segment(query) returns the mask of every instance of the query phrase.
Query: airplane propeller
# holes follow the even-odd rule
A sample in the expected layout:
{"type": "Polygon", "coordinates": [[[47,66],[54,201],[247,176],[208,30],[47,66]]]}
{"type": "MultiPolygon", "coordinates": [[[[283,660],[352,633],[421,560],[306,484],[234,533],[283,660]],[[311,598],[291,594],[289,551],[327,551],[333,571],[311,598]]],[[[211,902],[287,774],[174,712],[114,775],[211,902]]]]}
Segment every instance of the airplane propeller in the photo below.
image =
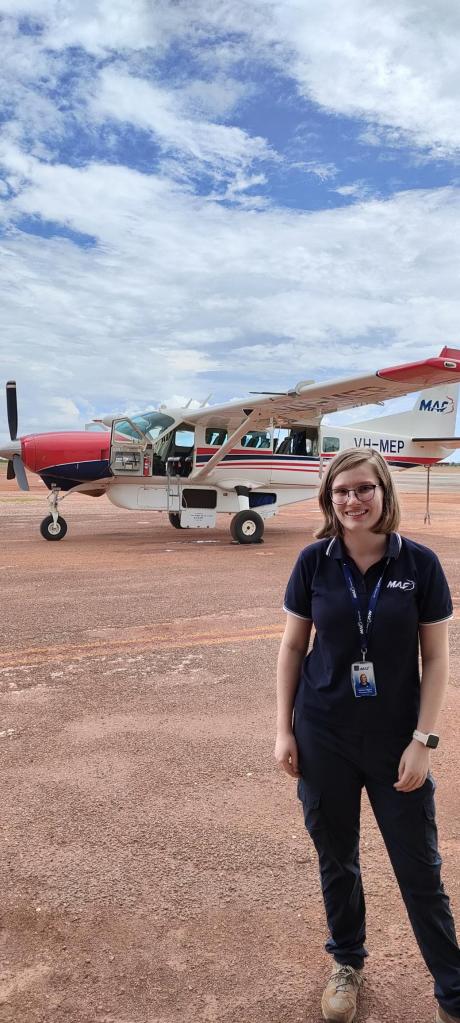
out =
{"type": "Polygon", "coordinates": [[[21,444],[17,441],[18,419],[16,381],[8,381],[6,385],[6,399],[8,423],[11,441],[3,453],[8,457],[7,476],[9,480],[16,478],[19,488],[24,491],[29,491],[29,486],[24,465],[20,454],[21,448],[21,444]]]}
{"type": "Polygon", "coordinates": [[[16,381],[8,381],[6,384],[6,394],[7,412],[10,437],[13,442],[17,439],[18,419],[16,381]]]}

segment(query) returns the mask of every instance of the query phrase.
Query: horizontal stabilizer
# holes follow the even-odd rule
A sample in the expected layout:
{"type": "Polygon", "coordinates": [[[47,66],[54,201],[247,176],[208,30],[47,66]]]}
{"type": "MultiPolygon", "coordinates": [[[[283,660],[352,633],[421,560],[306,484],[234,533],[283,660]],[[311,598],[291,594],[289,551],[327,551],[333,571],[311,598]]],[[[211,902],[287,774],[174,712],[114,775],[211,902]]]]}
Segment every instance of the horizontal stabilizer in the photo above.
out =
{"type": "Polygon", "coordinates": [[[460,437],[432,437],[422,438],[416,437],[418,438],[412,438],[412,443],[421,443],[425,444],[430,443],[434,443],[437,445],[441,445],[453,450],[460,448],[460,437]]]}

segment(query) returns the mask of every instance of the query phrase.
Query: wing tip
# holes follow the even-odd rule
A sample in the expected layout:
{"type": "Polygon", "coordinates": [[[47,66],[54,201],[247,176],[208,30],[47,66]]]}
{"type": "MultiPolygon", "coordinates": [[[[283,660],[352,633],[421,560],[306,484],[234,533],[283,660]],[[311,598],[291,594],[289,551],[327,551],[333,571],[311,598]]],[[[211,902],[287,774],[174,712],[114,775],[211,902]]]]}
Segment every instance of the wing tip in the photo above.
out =
{"type": "Polygon", "coordinates": [[[391,381],[407,381],[418,379],[420,388],[439,383],[447,382],[452,379],[452,373],[460,381],[460,352],[453,349],[443,349],[441,355],[433,358],[386,368],[376,372],[377,377],[391,381]]]}

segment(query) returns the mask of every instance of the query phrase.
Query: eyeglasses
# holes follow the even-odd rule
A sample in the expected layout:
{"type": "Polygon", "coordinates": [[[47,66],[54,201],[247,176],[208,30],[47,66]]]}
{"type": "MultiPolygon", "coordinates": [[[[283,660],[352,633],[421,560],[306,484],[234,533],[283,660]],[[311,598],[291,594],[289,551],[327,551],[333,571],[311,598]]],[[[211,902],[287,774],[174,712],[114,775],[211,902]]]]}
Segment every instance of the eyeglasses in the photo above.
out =
{"type": "Polygon", "coordinates": [[[376,489],[381,484],[362,484],[354,488],[347,489],[339,487],[332,490],[331,493],[331,499],[333,504],[338,506],[347,504],[350,494],[354,494],[359,501],[365,503],[370,503],[374,497],[376,489]]]}

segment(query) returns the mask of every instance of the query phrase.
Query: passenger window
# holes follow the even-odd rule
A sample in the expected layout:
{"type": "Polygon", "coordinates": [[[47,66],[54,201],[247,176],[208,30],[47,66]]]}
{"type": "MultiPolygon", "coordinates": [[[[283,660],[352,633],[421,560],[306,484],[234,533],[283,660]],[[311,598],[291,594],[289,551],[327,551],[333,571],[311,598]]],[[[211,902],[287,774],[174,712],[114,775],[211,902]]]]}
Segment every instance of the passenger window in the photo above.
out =
{"type": "Polygon", "coordinates": [[[263,448],[266,449],[271,447],[271,437],[269,431],[251,431],[244,436],[239,443],[239,445],[246,448],[259,449],[263,448]]]}
{"type": "Polygon", "coordinates": [[[211,446],[222,446],[226,442],[228,434],[226,429],[211,428],[206,428],[205,435],[205,441],[206,445],[211,446]]]}
{"type": "Polygon", "coordinates": [[[328,453],[334,452],[338,452],[340,448],[340,443],[338,437],[323,437],[323,452],[328,453]]]}

